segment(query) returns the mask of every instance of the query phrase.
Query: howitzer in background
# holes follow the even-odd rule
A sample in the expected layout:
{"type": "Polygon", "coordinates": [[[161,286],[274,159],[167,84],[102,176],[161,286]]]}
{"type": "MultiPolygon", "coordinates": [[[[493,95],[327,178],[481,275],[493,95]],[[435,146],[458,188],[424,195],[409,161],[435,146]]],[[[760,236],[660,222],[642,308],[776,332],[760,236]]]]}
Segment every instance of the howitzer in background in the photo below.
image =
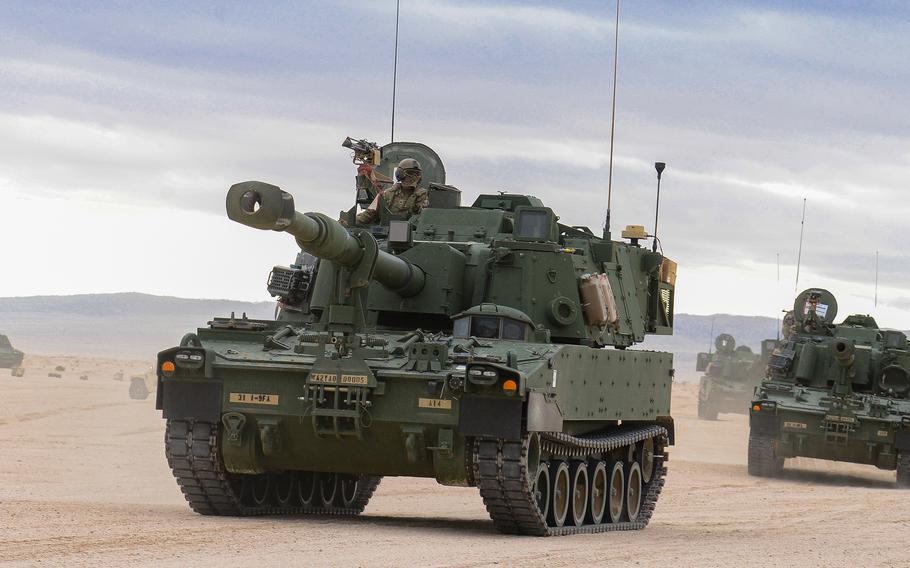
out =
{"type": "Polygon", "coordinates": [[[722,333],[716,337],[714,353],[698,353],[696,371],[704,373],[699,382],[698,413],[700,419],[715,420],[720,413],[748,414],[749,406],[755,387],[760,384],[766,373],[766,368],[770,355],[776,344],[776,340],[762,340],[761,352],[756,354],[748,346],[742,345],[737,346],[734,338],[730,334],[722,333]]]}
{"type": "Polygon", "coordinates": [[[24,357],[24,353],[13,347],[8,337],[5,335],[0,334],[0,368],[6,368],[11,369],[12,376],[24,376],[24,371],[22,364],[24,357]]]}
{"type": "Polygon", "coordinates": [[[898,485],[910,487],[910,353],[905,333],[881,328],[870,315],[851,315],[836,325],[837,304],[833,295],[825,289],[809,289],[798,295],[794,307],[794,330],[770,359],[768,377],[755,392],[750,411],[749,472],[754,475],[768,476],[780,473],[786,458],[805,457],[873,465],[881,469],[896,470],[898,485]]]}

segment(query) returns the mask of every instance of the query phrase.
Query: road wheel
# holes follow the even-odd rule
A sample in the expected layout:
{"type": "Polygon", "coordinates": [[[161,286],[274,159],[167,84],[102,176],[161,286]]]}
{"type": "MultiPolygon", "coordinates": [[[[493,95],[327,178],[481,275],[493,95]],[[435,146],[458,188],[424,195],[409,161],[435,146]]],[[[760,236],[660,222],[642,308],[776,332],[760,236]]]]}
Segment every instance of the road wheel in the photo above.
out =
{"type": "Polygon", "coordinates": [[[609,486],[606,464],[602,461],[598,461],[590,463],[589,467],[590,488],[589,492],[590,500],[588,506],[588,522],[592,524],[599,524],[603,521],[607,506],[609,486]]]}
{"type": "Polygon", "coordinates": [[[626,475],[626,505],[625,509],[626,515],[626,519],[631,522],[637,521],[641,509],[642,493],[642,477],[641,468],[638,462],[634,462],[628,468],[626,475]]]}
{"type": "Polygon", "coordinates": [[[610,470],[609,484],[608,489],[608,510],[611,523],[617,523],[621,521],[623,510],[625,487],[625,478],[623,462],[621,460],[614,462],[610,470]]]}
{"type": "Polygon", "coordinates": [[[543,462],[539,464],[535,478],[532,487],[532,492],[537,506],[541,514],[544,518],[548,518],[550,507],[551,496],[550,485],[549,463],[543,462]]]}
{"type": "Polygon", "coordinates": [[[243,501],[250,506],[259,508],[267,506],[269,502],[270,495],[272,491],[272,477],[268,474],[260,474],[256,475],[247,475],[243,476],[243,501]]]}
{"type": "Polygon", "coordinates": [[[298,499],[302,507],[310,507],[314,506],[316,502],[318,475],[312,472],[301,471],[298,475],[297,488],[298,499]]]}
{"type": "Polygon", "coordinates": [[[570,504],[572,521],[574,526],[582,526],[585,521],[589,499],[589,492],[590,488],[588,471],[586,462],[578,461],[573,463],[570,469],[570,476],[572,480],[571,505],[570,504]]]}
{"type": "Polygon", "coordinates": [[[641,467],[642,481],[645,484],[649,483],[652,477],[654,469],[654,438],[648,438],[640,443],[637,457],[641,467]]]}
{"type": "Polygon", "coordinates": [[[281,507],[288,507],[296,505],[297,491],[297,471],[287,471],[283,473],[274,475],[273,484],[274,499],[277,505],[281,507]]]}
{"type": "Polygon", "coordinates": [[[550,526],[560,527],[564,526],[569,511],[571,498],[571,479],[568,464],[562,460],[551,465],[551,487],[550,526]]]}
{"type": "Polygon", "coordinates": [[[336,498],[338,490],[338,475],[334,473],[322,473],[318,475],[319,479],[317,484],[318,488],[319,504],[324,507],[332,507],[336,498]]]}
{"type": "Polygon", "coordinates": [[[773,477],[779,475],[783,469],[784,459],[775,456],[774,449],[774,440],[769,436],[756,434],[755,432],[750,431],[748,450],[748,474],[761,477],[773,477]]]}
{"type": "Polygon", "coordinates": [[[346,508],[351,506],[354,502],[357,496],[357,492],[360,476],[348,474],[338,474],[339,479],[338,498],[339,505],[346,508]]]}

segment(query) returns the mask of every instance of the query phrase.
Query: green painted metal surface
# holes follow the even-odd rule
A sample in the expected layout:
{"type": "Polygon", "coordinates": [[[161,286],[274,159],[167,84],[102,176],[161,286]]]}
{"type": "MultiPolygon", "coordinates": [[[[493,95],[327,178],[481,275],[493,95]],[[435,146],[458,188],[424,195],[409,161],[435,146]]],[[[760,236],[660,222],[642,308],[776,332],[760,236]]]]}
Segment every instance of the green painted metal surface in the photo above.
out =
{"type": "Polygon", "coordinates": [[[838,324],[833,323],[836,316],[836,301],[829,291],[811,288],[798,296],[794,308],[795,322],[771,357],[768,376],[756,390],[750,413],[750,468],[770,473],[779,471],[783,459],[798,456],[873,465],[886,470],[898,469],[898,479],[909,474],[906,470],[910,440],[910,352],[904,332],[879,328],[874,319],[866,315],[851,315],[838,324]],[[770,470],[762,470],[761,464],[770,465],[770,470]]]}
{"type": "MultiPolygon", "coordinates": [[[[555,213],[534,196],[510,194],[480,196],[471,207],[433,206],[405,221],[381,216],[378,224],[346,227],[323,214],[296,212],[292,195],[261,181],[232,185],[225,201],[230,219],[257,229],[288,232],[302,248],[294,265],[272,269],[268,289],[279,298],[280,312],[275,320],[249,320],[244,317],[216,318],[159,355],[158,409],[182,432],[196,423],[215,424],[213,461],[231,474],[252,476],[290,471],[321,472],[367,476],[402,475],[436,478],[442,484],[469,485],[476,483],[472,462],[474,439],[526,440],[535,432],[582,436],[629,432],[636,427],[661,426],[645,436],[673,435],[670,400],[673,371],[671,354],[630,349],[647,335],[672,333],[676,264],[636,244],[603,240],[585,228],[559,224],[555,213]],[[599,294],[595,308],[586,294],[599,294]]],[[[193,466],[171,457],[187,450],[182,437],[169,456],[178,478],[193,466]]],[[[353,209],[342,216],[354,220],[353,209]]]]}

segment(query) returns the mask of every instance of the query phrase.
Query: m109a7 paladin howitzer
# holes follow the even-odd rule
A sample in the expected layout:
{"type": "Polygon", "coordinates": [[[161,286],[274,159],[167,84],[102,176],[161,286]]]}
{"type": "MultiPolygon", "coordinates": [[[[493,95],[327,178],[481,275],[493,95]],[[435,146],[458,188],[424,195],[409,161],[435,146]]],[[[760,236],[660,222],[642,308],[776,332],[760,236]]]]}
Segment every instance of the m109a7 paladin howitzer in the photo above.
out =
{"type": "Polygon", "coordinates": [[[715,351],[699,353],[697,357],[696,371],[704,373],[699,382],[698,413],[699,419],[716,420],[719,413],[729,413],[746,414],[756,386],[760,384],[766,373],[768,359],[776,344],[776,340],[763,340],[760,354],[755,353],[746,345],[737,346],[734,338],[730,334],[722,333],[715,338],[715,351]]]}
{"type": "Polygon", "coordinates": [[[897,470],[898,486],[910,487],[910,348],[904,332],[879,328],[874,319],[867,315],[850,315],[839,324],[833,323],[837,313],[837,301],[831,293],[823,289],[810,289],[801,293],[795,301],[792,324],[785,327],[785,337],[770,359],[767,378],[756,390],[751,406],[748,469],[751,475],[772,476],[781,473],[785,458],[806,457],[873,465],[886,470],[897,470]]]}
{"type": "MultiPolygon", "coordinates": [[[[166,457],[192,509],[211,515],[303,514],[357,514],[363,510],[383,475],[428,477],[444,485],[477,486],[497,530],[512,534],[546,535],[642,528],[648,523],[664,482],[666,451],[674,436],[670,407],[672,354],[628,349],[650,334],[670,334],[673,323],[675,263],[636,244],[598,238],[589,229],[559,224],[555,213],[535,197],[515,194],[480,195],[472,206],[428,207],[407,220],[393,220],[384,228],[345,227],[322,213],[297,213],[292,196],[269,183],[246,182],[233,185],[227,195],[228,217],[249,227],[291,233],[305,254],[319,259],[318,269],[308,270],[306,294],[295,294],[288,284],[281,293],[285,308],[276,321],[219,317],[159,355],[157,403],[167,421],[166,457]]],[[[274,292],[301,270],[275,268],[270,280],[274,292]]]]}
{"type": "Polygon", "coordinates": [[[0,368],[11,369],[11,376],[22,377],[25,371],[22,365],[24,358],[24,353],[13,347],[8,337],[5,335],[0,334],[0,368]]]}

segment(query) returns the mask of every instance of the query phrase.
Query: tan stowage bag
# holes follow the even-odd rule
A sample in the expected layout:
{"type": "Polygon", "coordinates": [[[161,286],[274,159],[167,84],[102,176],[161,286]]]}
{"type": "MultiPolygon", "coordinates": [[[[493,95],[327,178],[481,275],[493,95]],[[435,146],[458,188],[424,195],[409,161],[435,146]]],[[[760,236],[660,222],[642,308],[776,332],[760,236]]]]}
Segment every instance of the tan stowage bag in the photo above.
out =
{"type": "Polygon", "coordinates": [[[606,274],[591,274],[581,277],[580,292],[583,304],[583,311],[585,319],[588,324],[601,326],[609,323],[615,326],[618,322],[618,318],[615,300],[609,280],[606,274]]]}

